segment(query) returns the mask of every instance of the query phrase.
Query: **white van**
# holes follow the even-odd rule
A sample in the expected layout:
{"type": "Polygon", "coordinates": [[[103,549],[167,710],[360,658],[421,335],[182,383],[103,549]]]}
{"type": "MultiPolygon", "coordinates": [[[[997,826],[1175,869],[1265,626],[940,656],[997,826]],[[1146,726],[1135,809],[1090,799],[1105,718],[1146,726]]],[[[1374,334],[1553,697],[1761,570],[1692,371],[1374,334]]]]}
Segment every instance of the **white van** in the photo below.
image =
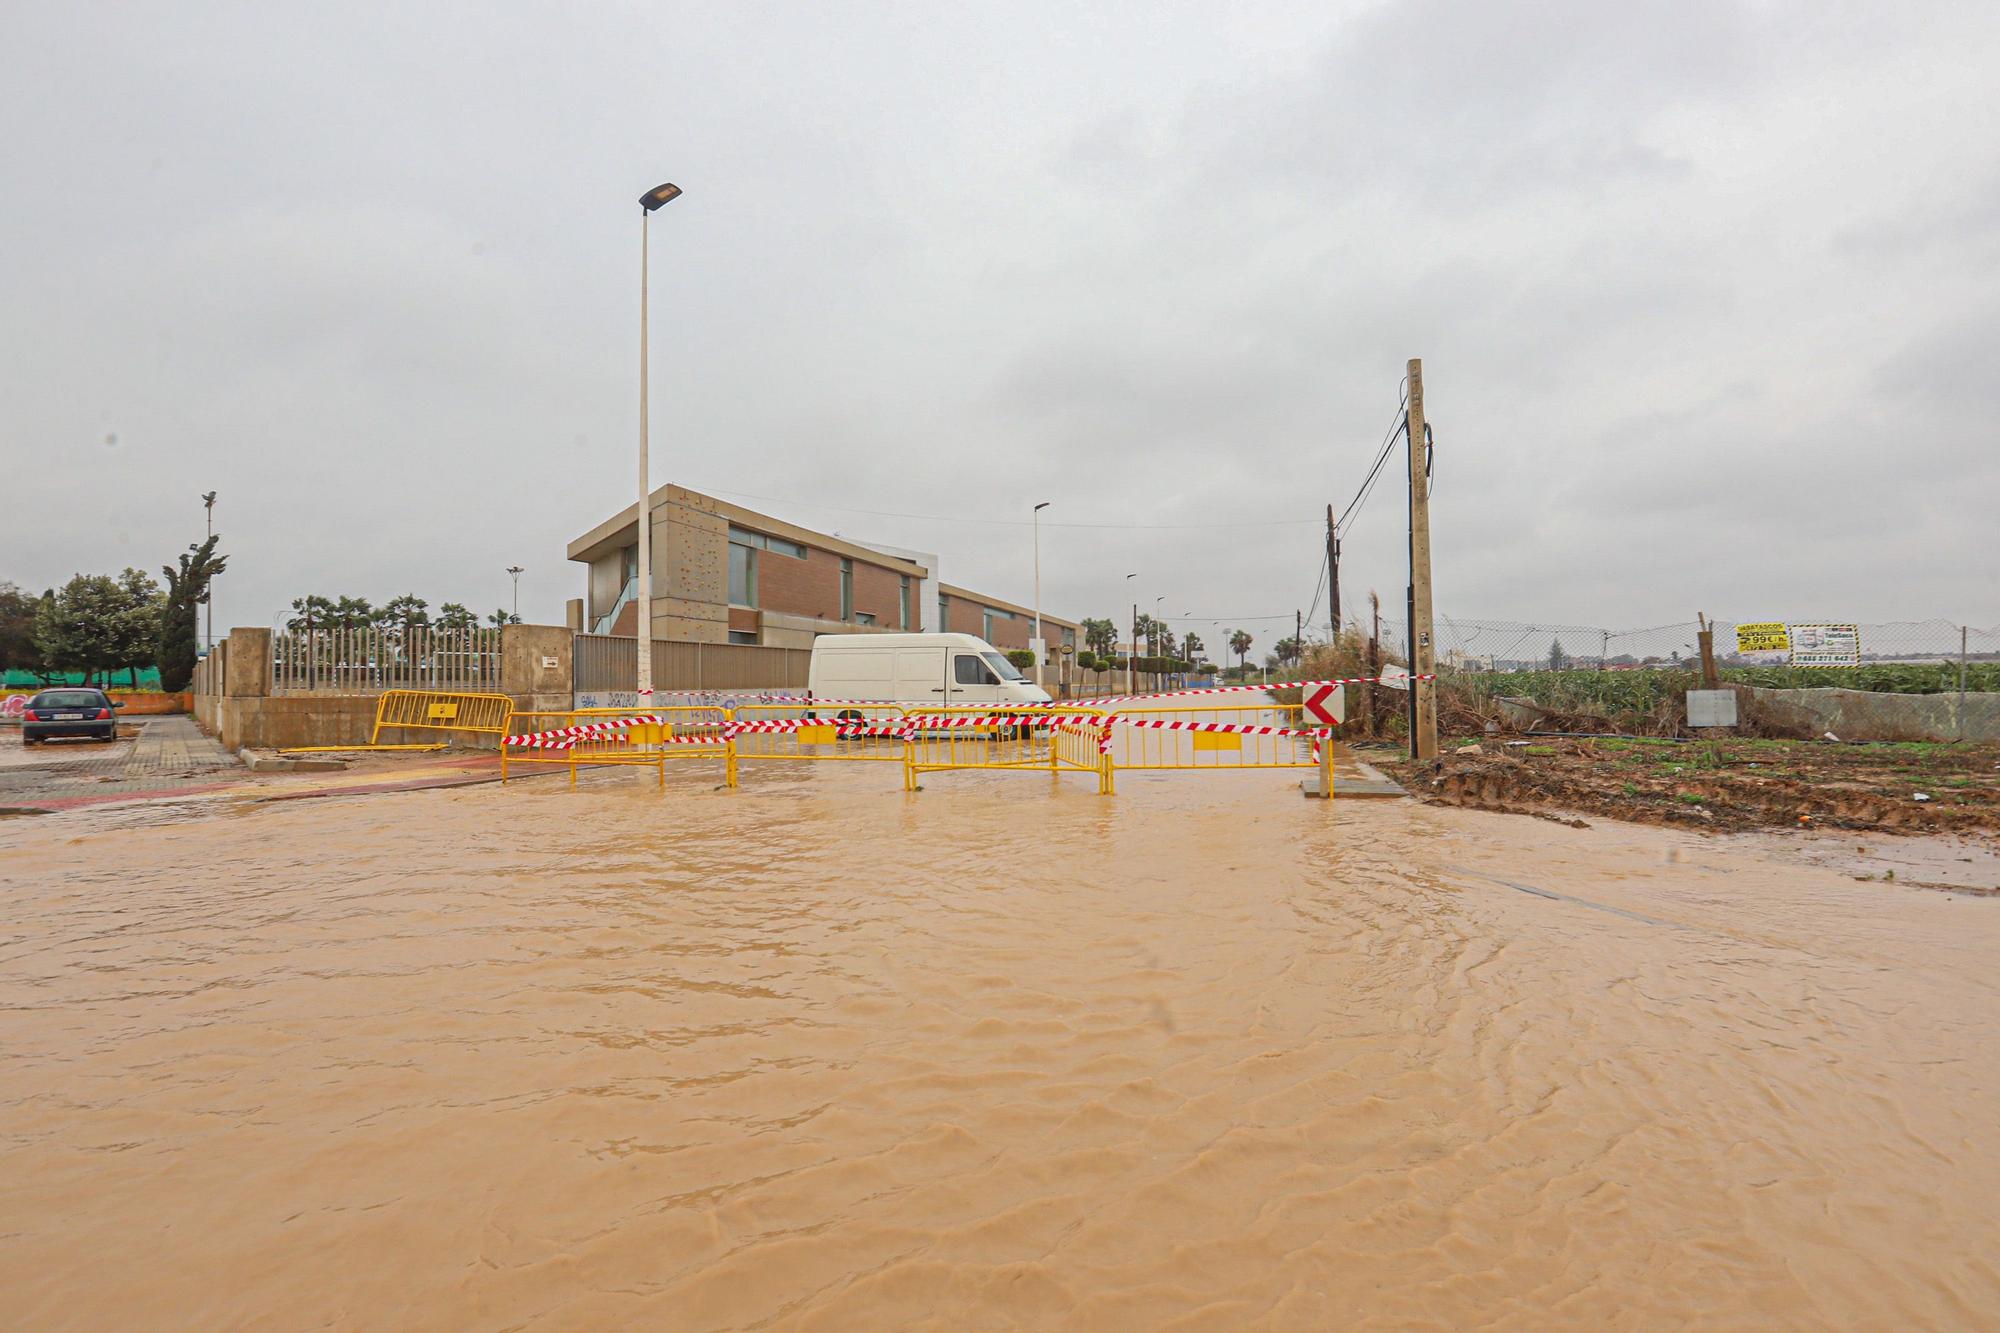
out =
{"type": "Polygon", "coordinates": [[[823,634],[813,642],[808,685],[815,700],[856,700],[889,702],[909,707],[990,704],[1010,705],[1050,702],[1050,696],[1023,675],[1003,654],[979,637],[960,633],[823,634]]]}

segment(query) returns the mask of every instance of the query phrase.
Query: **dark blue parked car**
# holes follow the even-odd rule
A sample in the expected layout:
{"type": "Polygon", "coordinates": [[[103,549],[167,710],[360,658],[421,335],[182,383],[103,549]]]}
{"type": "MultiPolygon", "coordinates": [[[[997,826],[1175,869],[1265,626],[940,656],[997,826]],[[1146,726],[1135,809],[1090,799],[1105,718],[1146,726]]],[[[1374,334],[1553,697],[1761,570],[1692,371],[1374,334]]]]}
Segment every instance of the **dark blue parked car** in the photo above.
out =
{"type": "Polygon", "coordinates": [[[22,716],[22,738],[24,746],[37,744],[55,737],[89,737],[107,741],[116,740],[116,710],[123,707],[96,688],[72,688],[45,689],[29,700],[22,716]]]}

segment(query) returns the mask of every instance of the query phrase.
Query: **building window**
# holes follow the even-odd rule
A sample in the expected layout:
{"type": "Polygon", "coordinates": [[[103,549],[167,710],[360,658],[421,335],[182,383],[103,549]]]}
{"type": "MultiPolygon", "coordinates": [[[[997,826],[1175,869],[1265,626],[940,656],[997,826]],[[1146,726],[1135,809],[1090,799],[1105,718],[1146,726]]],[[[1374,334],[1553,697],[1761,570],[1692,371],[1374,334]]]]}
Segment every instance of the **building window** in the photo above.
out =
{"type": "Polygon", "coordinates": [[[765,550],[803,560],[807,558],[807,548],[799,543],[731,526],[728,531],[728,540],[733,545],[759,550],[765,550]]]}
{"type": "Polygon", "coordinates": [[[914,602],[912,580],[905,574],[900,580],[899,603],[900,627],[907,631],[914,628],[913,621],[914,602]]]}
{"type": "Polygon", "coordinates": [[[877,622],[877,617],[872,613],[864,612],[860,612],[855,614],[855,623],[867,626],[874,626],[877,622]]]}
{"type": "Polygon", "coordinates": [[[728,639],[729,644],[756,645],[758,641],[758,635],[754,632],[747,631],[729,630],[728,639]]]}
{"type": "Polygon", "coordinates": [[[840,620],[851,622],[854,618],[853,573],[853,561],[843,557],[840,563],[840,620]]]}
{"type": "Polygon", "coordinates": [[[731,604],[746,607],[757,607],[757,550],[731,541],[728,547],[728,599],[731,604]]]}
{"type": "Polygon", "coordinates": [[[949,596],[940,592],[938,599],[938,626],[940,632],[950,632],[951,626],[949,611],[949,596]]]}
{"type": "Polygon", "coordinates": [[[983,636],[989,643],[994,641],[995,626],[996,622],[1014,620],[1015,616],[1011,612],[987,607],[984,611],[983,626],[983,636]]]}

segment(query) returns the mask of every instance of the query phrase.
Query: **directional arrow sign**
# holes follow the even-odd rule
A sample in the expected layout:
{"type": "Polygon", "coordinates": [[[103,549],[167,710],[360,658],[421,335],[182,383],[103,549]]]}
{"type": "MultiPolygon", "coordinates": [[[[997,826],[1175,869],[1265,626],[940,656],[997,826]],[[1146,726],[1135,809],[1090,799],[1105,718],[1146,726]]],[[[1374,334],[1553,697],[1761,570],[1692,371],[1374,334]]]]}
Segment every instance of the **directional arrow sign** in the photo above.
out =
{"type": "Polygon", "coordinates": [[[1307,689],[1302,696],[1306,719],[1315,725],[1336,726],[1342,722],[1344,709],[1343,687],[1335,685],[1319,685],[1307,689]]]}

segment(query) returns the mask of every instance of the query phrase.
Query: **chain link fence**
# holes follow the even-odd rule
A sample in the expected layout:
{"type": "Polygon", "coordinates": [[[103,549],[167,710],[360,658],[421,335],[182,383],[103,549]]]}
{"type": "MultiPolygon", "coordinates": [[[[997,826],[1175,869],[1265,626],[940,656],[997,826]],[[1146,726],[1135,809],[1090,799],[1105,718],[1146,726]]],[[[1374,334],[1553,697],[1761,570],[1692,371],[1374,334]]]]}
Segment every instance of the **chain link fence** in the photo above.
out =
{"type": "MultiPolygon", "coordinates": [[[[1693,620],[1631,630],[1560,622],[1526,622],[1464,618],[1441,614],[1436,617],[1436,661],[1441,671],[1490,672],[1593,670],[1696,669],[1699,665],[1699,624],[1693,620]]],[[[1939,620],[1863,623],[1857,625],[1861,665],[1924,664],[1955,669],[1959,663],[2000,663],[2000,625],[1984,627],[1939,620]]],[[[1737,653],[1736,627],[1740,621],[1726,619],[1710,621],[1719,667],[1785,666],[1783,655],[1737,653]]],[[[1408,661],[1405,625],[1384,615],[1379,628],[1385,655],[1408,661]]],[[[1352,620],[1348,629],[1363,641],[1369,637],[1372,625],[1352,620]]]]}

